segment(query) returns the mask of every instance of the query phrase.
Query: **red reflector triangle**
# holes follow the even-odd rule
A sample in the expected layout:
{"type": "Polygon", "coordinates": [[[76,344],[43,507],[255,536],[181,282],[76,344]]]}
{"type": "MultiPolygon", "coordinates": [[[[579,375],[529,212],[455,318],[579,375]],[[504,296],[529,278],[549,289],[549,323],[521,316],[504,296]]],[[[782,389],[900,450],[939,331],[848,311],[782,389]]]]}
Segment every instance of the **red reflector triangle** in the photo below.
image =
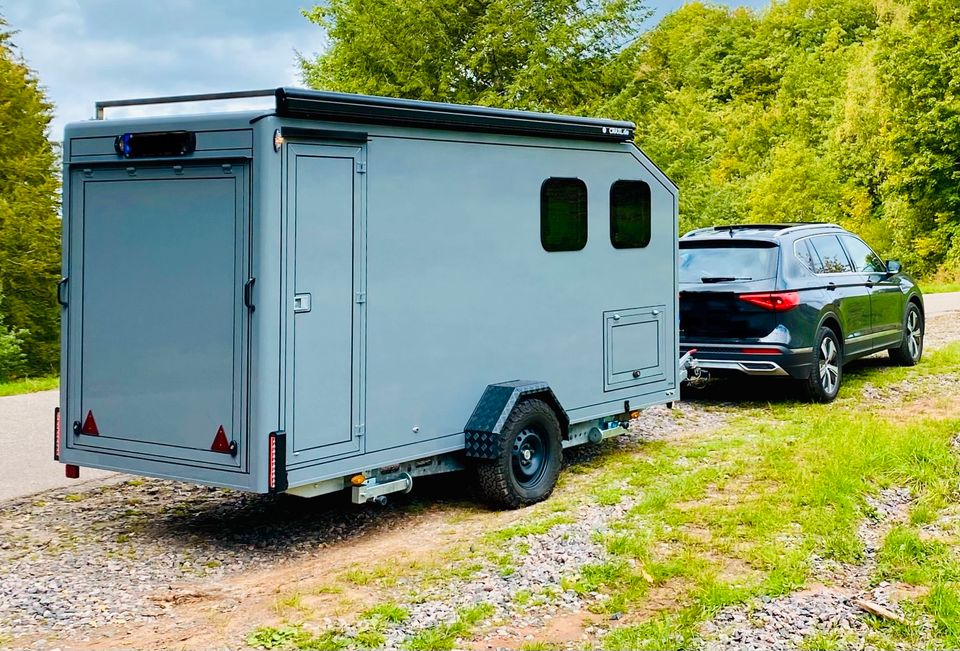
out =
{"type": "Polygon", "coordinates": [[[230,446],[223,427],[222,424],[218,430],[212,445],[211,448],[212,451],[228,453],[230,452],[230,446]]]}
{"type": "Polygon", "coordinates": [[[99,436],[99,431],[96,422],[92,413],[93,412],[89,410],[81,429],[81,434],[99,436]]]}

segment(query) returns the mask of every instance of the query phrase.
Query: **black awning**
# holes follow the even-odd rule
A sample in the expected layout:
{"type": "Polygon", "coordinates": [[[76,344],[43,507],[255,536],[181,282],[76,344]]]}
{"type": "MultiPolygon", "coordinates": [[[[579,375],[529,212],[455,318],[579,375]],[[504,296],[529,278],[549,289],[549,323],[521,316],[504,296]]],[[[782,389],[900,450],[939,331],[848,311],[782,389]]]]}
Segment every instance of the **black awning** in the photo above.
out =
{"type": "Polygon", "coordinates": [[[437,129],[614,142],[631,141],[634,134],[634,124],[629,122],[472,106],[288,88],[278,88],[276,92],[277,112],[278,116],[354,123],[390,125],[437,129]]]}

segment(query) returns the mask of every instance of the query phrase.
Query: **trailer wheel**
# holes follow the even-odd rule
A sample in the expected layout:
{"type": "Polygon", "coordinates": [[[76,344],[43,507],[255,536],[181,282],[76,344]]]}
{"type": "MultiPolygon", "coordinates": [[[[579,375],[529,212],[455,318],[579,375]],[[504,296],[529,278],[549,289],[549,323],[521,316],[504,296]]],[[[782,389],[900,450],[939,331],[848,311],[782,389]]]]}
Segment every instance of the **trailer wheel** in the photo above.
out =
{"type": "Polygon", "coordinates": [[[520,402],[515,406],[503,427],[499,439],[498,459],[476,462],[477,484],[481,499],[495,506],[506,508],[517,508],[545,500],[553,492],[561,467],[561,428],[556,414],[550,405],[540,399],[528,399],[520,402]]]}

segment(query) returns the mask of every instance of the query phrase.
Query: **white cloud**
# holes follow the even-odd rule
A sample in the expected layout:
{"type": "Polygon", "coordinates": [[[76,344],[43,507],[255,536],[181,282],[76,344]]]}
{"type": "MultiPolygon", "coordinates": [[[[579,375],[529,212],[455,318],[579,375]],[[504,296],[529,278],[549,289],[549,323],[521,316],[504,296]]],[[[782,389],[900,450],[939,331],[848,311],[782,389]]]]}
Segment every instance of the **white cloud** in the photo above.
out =
{"type": "MultiPolygon", "coordinates": [[[[300,85],[295,49],[311,54],[322,47],[322,31],[300,16],[299,7],[311,4],[297,0],[224,0],[218,3],[183,0],[168,0],[162,3],[125,2],[121,0],[28,0],[1,8],[12,28],[17,31],[13,40],[55,105],[55,118],[51,127],[51,138],[60,139],[66,122],[92,118],[96,100],[172,95],[300,85]]],[[[197,107],[137,108],[136,114],[192,110],[197,107]]]]}

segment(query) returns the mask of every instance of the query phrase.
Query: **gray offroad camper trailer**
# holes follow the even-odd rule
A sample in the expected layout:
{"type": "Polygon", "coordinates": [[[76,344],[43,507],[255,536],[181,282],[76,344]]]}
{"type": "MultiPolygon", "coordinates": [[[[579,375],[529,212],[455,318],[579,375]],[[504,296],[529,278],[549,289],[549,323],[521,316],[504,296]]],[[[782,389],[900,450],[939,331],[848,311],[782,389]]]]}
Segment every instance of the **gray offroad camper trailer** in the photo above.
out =
{"type": "Polygon", "coordinates": [[[547,497],[559,471],[560,449],[622,433],[632,411],[677,399],[677,188],[632,142],[631,123],[291,89],[103,103],[102,107],[269,94],[277,102],[272,110],[87,121],[66,127],[64,184],[61,401],[54,452],[72,477],[86,466],[261,492],[286,492],[307,496],[351,487],[357,503],[409,488],[416,476],[473,466],[482,491],[493,501],[512,507],[547,497]]]}

